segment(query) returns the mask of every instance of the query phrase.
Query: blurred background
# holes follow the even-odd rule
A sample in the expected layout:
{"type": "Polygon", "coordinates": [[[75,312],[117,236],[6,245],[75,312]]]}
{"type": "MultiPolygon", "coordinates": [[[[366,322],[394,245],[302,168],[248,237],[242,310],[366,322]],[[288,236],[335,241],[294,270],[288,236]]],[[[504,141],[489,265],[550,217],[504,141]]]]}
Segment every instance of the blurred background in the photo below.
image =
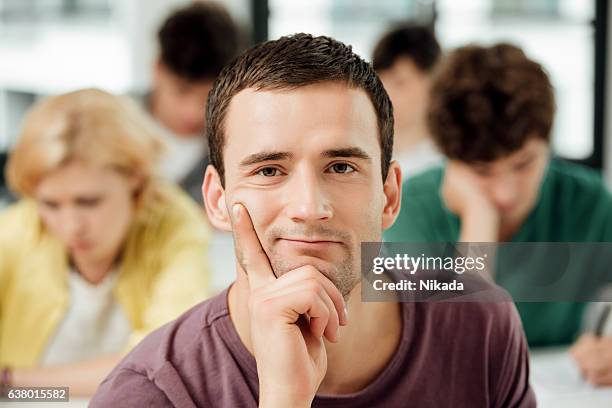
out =
{"type": "MultiPolygon", "coordinates": [[[[433,27],[444,52],[471,42],[490,44],[501,41],[511,42],[523,48],[529,57],[541,63],[549,73],[556,92],[557,106],[552,143],[555,154],[568,160],[586,165],[601,172],[612,188],[612,80],[612,63],[609,59],[612,42],[609,26],[612,18],[608,0],[267,0],[215,0],[225,6],[246,35],[249,44],[298,32],[328,35],[352,45],[354,50],[366,59],[371,60],[373,49],[383,33],[396,23],[411,20],[433,27]]],[[[48,96],[94,86],[117,94],[140,95],[151,89],[153,70],[158,54],[156,33],[161,23],[170,12],[192,0],[0,0],[0,169],[4,169],[7,157],[19,133],[25,114],[35,102],[48,96]]],[[[232,237],[227,234],[213,241],[210,248],[213,276],[213,292],[221,291],[234,279],[232,237]]],[[[4,171],[0,171],[0,209],[11,201],[4,179],[4,171]]],[[[534,371],[557,372],[558,367],[539,364],[534,371]]]]}
{"type": "MultiPolygon", "coordinates": [[[[473,41],[488,43],[505,40],[518,44],[548,69],[556,89],[558,104],[553,145],[558,155],[604,170],[608,180],[612,179],[611,148],[605,149],[610,132],[605,119],[610,91],[606,85],[609,70],[607,61],[609,9],[606,0],[323,0],[301,1],[267,0],[223,0],[224,4],[249,35],[251,43],[300,31],[331,35],[352,45],[359,54],[369,60],[374,45],[382,32],[395,22],[410,19],[433,25],[443,48],[448,49],[473,41]]],[[[44,96],[92,86],[118,93],[136,93],[148,89],[151,77],[151,67],[156,55],[155,31],[167,12],[189,1],[181,0],[0,0],[0,164],[14,141],[24,114],[34,101],[44,96]]]]}

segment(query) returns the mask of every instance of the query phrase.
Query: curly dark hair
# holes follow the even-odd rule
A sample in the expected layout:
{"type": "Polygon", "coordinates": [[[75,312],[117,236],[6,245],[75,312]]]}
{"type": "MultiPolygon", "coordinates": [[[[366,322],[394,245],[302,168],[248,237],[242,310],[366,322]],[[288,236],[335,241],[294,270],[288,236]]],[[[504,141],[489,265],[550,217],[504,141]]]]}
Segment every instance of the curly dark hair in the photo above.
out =
{"type": "Polygon", "coordinates": [[[300,87],[330,81],[344,82],[351,87],[363,89],[371,100],[377,115],[381,152],[381,165],[383,182],[386,178],[391,159],[393,140],[393,114],[391,102],[379,78],[370,64],[353,52],[351,47],[329,37],[300,33],[255,45],[246,51],[223,70],[217,78],[208,96],[206,116],[206,136],[208,141],[210,162],[217,170],[224,185],[223,149],[224,143],[224,121],[231,99],[242,90],[249,88],[260,90],[294,89],[300,87]]]}
{"type": "Polygon", "coordinates": [[[217,76],[223,67],[237,55],[241,40],[241,34],[227,10],[219,4],[212,2],[195,2],[174,11],[164,22],[159,30],[158,35],[161,61],[175,74],[190,81],[212,80],[217,76]]]}
{"type": "Polygon", "coordinates": [[[555,111],[554,91],[547,74],[541,65],[527,57],[521,49],[511,44],[502,43],[489,47],[470,45],[456,49],[441,63],[432,85],[428,122],[432,136],[441,151],[449,158],[468,163],[490,162],[519,150],[528,139],[535,137],[549,142],[555,111]]]}

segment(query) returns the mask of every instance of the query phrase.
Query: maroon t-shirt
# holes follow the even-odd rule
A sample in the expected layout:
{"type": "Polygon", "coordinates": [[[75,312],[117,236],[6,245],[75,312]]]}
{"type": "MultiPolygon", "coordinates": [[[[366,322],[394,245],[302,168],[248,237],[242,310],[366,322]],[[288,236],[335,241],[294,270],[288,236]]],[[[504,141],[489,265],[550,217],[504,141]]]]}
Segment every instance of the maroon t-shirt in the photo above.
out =
{"type": "MultiPolygon", "coordinates": [[[[473,303],[402,303],[403,324],[402,337],[398,348],[387,366],[375,380],[361,391],[346,395],[316,395],[312,407],[470,407],[535,407],[535,398],[528,381],[529,372],[527,348],[520,321],[513,303],[473,303]]],[[[174,321],[157,330],[142,341],[106,378],[91,401],[91,407],[258,407],[258,378],[255,360],[242,343],[230,318],[226,290],[217,296],[196,306],[174,321]]],[[[372,346],[384,333],[373,333],[372,346]]]]}

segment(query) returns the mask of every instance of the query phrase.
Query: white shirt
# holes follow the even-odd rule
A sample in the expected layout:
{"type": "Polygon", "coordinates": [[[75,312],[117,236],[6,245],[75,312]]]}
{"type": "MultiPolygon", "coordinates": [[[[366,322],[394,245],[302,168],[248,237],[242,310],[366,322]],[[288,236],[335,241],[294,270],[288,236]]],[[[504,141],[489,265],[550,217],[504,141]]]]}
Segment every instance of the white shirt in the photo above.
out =
{"type": "Polygon", "coordinates": [[[197,135],[190,137],[180,137],[174,134],[167,129],[163,129],[160,133],[163,135],[162,140],[164,141],[166,149],[161,159],[160,168],[162,175],[168,180],[179,184],[196,166],[202,162],[206,152],[206,143],[203,135],[197,135]]]}
{"type": "Polygon", "coordinates": [[[66,364],[95,358],[120,352],[127,344],[132,328],[124,312],[113,295],[113,289],[116,283],[117,274],[114,270],[97,285],[93,285],[88,282],[76,271],[70,270],[68,282],[70,302],[63,319],[58,326],[41,359],[41,365],[66,364]]]}

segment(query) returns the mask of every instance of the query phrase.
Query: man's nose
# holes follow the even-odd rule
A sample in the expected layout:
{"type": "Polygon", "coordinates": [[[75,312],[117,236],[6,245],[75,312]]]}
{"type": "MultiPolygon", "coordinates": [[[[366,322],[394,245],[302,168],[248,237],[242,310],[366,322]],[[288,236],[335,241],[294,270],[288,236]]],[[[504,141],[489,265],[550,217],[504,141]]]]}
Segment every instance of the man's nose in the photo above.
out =
{"type": "Polygon", "coordinates": [[[288,201],[285,208],[286,215],[295,222],[302,222],[323,221],[331,218],[333,213],[322,181],[314,171],[301,171],[294,174],[287,184],[288,189],[286,197],[288,201]]]}

